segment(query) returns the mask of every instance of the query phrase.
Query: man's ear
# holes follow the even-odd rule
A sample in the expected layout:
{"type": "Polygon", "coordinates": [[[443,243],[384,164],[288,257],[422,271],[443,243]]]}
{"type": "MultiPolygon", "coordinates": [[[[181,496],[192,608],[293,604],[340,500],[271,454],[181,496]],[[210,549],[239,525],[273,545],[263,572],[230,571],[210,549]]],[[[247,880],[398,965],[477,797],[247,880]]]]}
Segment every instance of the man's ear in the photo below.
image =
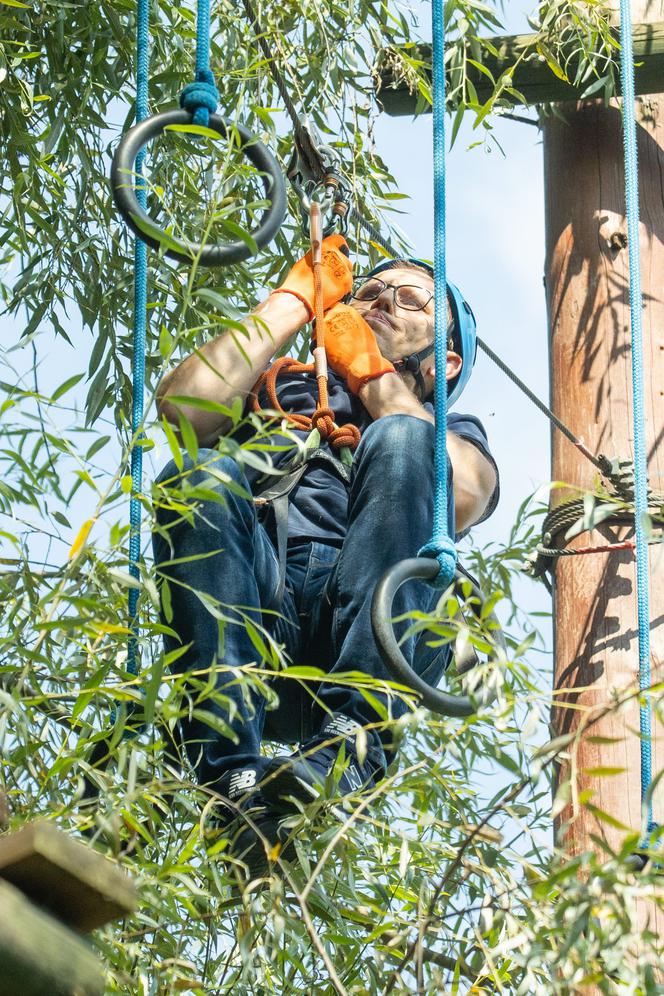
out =
{"type": "Polygon", "coordinates": [[[463,363],[462,358],[458,353],[448,350],[447,352],[447,356],[446,379],[449,381],[457,377],[461,370],[462,364],[463,363]]]}

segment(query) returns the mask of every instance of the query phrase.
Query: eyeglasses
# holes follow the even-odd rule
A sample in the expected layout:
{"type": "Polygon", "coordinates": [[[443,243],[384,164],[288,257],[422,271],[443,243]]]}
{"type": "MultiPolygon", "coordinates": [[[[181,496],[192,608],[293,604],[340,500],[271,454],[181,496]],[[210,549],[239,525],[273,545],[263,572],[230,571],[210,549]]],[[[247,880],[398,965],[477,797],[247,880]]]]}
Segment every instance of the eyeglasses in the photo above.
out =
{"type": "Polygon", "coordinates": [[[352,299],[362,302],[374,301],[383,294],[386,289],[392,290],[394,303],[403,309],[411,311],[423,310],[433,300],[434,294],[422,287],[415,285],[396,285],[388,284],[377,278],[373,277],[363,281],[360,279],[353,288],[352,299]]]}

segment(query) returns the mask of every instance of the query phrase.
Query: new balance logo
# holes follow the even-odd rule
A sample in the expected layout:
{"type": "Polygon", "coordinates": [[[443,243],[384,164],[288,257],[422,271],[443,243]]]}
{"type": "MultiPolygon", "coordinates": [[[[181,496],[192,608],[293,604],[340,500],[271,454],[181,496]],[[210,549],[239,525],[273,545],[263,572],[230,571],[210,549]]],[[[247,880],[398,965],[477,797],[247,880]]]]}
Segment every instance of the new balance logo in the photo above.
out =
{"type": "Polygon", "coordinates": [[[253,769],[245,769],[232,773],[229,783],[228,798],[233,799],[251,789],[256,783],[256,771],[253,769]]]}
{"type": "Polygon", "coordinates": [[[344,773],[344,776],[351,790],[358,790],[362,788],[363,784],[362,778],[358,770],[354,764],[350,764],[344,773]]]}
{"type": "Polygon", "coordinates": [[[326,736],[334,735],[345,736],[353,734],[360,728],[359,724],[343,715],[337,715],[329,724],[325,726],[324,731],[326,736]]]}

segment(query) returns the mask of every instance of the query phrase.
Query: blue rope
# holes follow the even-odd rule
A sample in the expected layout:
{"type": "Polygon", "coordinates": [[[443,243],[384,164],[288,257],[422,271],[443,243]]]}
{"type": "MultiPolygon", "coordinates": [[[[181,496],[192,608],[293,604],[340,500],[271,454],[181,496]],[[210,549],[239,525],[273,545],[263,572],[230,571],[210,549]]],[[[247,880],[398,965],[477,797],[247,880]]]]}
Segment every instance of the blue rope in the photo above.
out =
{"type": "Polygon", "coordinates": [[[193,114],[193,123],[207,127],[209,123],[209,115],[216,111],[220,97],[210,65],[210,0],[197,0],[197,24],[195,81],[184,88],[180,96],[180,105],[193,114]]]}
{"type": "Polygon", "coordinates": [[[433,529],[432,539],[419,550],[419,555],[433,557],[438,561],[440,571],[434,583],[436,587],[445,588],[453,581],[457,562],[456,548],[448,526],[447,431],[447,383],[445,374],[447,362],[447,322],[448,313],[446,267],[445,139],[446,86],[444,60],[445,50],[444,0],[432,0],[432,23],[433,45],[432,65],[433,83],[433,161],[434,183],[434,247],[435,299],[434,335],[436,376],[435,383],[435,475],[433,529]]]}
{"type": "MultiPolygon", "coordinates": [[[[134,301],[132,438],[135,439],[143,420],[144,406],[145,362],[147,323],[147,244],[136,237],[134,251],[134,301]]],[[[138,123],[149,116],[148,97],[149,50],[149,0],[138,0],[137,16],[136,56],[137,72],[136,117],[138,123]]],[[[130,502],[129,567],[130,575],[138,580],[140,576],[139,565],[141,541],[141,503],[139,497],[142,490],[142,446],[134,444],[131,451],[132,492],[130,502]]],[[[128,595],[130,635],[128,646],[127,670],[135,676],[138,672],[137,652],[138,624],[137,612],[139,590],[131,588],[128,595]]],[[[137,200],[143,209],[147,207],[147,191],[143,180],[144,152],[140,151],[135,163],[137,200]]]]}
{"type": "MultiPolygon", "coordinates": [[[[636,566],[639,664],[639,683],[641,691],[651,686],[650,652],[649,570],[647,541],[644,526],[644,519],[648,512],[648,479],[645,434],[643,341],[642,322],[642,297],[640,273],[638,165],[635,112],[634,64],[630,0],[620,0],[621,73],[623,100],[623,138],[624,144],[626,207],[628,234],[630,319],[631,326],[635,496],[636,566]]],[[[651,730],[651,707],[649,698],[645,696],[645,701],[640,708],[641,796],[648,835],[656,826],[653,818],[652,800],[648,797],[652,780],[651,730]]]]}

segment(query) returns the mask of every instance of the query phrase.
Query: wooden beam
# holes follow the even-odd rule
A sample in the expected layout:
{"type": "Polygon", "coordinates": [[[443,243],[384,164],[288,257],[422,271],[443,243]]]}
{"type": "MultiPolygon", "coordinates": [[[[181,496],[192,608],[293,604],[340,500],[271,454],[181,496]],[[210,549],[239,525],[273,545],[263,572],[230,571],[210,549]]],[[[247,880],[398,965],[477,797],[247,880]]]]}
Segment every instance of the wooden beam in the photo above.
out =
{"type": "MultiPolygon", "coordinates": [[[[529,105],[553,102],[576,101],[593,82],[592,78],[586,79],[580,89],[555,75],[547,63],[538,56],[534,43],[540,36],[531,34],[527,35],[491,37],[486,40],[498,51],[497,57],[485,49],[481,60],[495,80],[511,68],[527,52],[533,53],[515,68],[512,77],[512,86],[522,94],[529,105]]],[[[399,59],[394,50],[384,49],[378,53],[376,97],[385,112],[393,116],[429,113],[432,107],[419,92],[411,89],[405,80],[400,79],[399,59]]],[[[639,24],[634,26],[635,79],[637,94],[664,93],[664,22],[649,24],[639,24]]],[[[422,63],[426,78],[431,79],[431,45],[426,43],[407,45],[401,50],[408,59],[422,63]]],[[[491,97],[494,88],[490,79],[470,65],[467,69],[468,77],[475,88],[479,102],[483,103],[491,97]]],[[[451,89],[458,85],[458,70],[452,69],[448,75],[448,84],[451,89]]],[[[620,86],[616,51],[616,86],[620,86]]]]}
{"type": "Polygon", "coordinates": [[[0,877],[11,883],[32,900],[51,911],[62,921],[78,931],[86,932],[132,912],[136,905],[136,889],[130,878],[112,861],[86,845],[71,838],[53,824],[44,821],[28,825],[13,833],[0,837],[0,877]]]}
{"type": "Polygon", "coordinates": [[[103,996],[105,989],[105,979],[103,970],[93,951],[85,941],[50,915],[32,904],[23,894],[7,882],[0,881],[0,996],[99,996],[103,996]]]}

